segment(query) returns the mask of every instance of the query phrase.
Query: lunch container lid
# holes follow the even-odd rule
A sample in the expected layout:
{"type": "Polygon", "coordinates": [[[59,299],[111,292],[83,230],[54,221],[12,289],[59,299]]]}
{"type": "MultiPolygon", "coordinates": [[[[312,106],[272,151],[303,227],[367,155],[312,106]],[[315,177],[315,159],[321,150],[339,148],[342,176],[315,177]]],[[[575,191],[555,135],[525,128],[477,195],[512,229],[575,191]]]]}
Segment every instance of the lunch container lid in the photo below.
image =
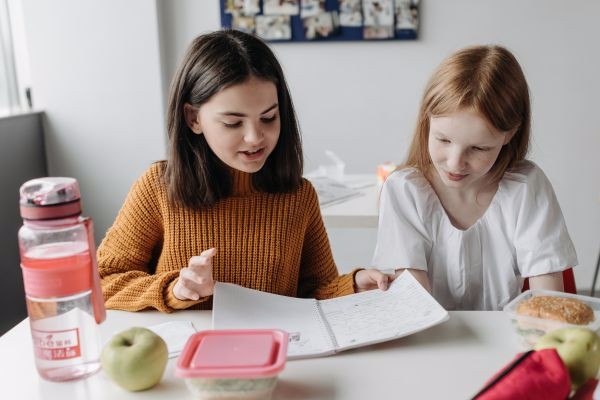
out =
{"type": "Polygon", "coordinates": [[[197,332],[189,338],[178,360],[176,368],[176,375],[185,378],[261,378],[275,376],[284,369],[287,354],[288,334],[282,330],[272,329],[261,329],[259,330],[208,330],[197,332]]]}

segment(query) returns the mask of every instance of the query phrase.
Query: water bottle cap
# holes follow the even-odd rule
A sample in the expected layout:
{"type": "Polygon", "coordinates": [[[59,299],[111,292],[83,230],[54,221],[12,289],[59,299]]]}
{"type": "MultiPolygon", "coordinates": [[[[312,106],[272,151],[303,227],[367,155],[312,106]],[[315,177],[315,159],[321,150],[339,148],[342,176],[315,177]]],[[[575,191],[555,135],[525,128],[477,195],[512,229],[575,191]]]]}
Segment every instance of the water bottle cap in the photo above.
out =
{"type": "Polygon", "coordinates": [[[20,189],[20,204],[21,216],[26,219],[37,220],[61,218],[78,215],[81,213],[79,184],[76,179],[68,177],[45,177],[30,180],[24,183],[20,189]]]}

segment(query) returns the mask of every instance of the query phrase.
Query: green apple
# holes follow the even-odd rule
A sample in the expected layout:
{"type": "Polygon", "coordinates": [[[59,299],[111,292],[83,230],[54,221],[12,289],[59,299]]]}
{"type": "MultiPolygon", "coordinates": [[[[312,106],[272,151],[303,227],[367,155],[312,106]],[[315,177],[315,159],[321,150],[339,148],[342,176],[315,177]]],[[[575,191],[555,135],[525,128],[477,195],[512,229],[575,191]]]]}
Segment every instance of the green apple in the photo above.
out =
{"type": "Polygon", "coordinates": [[[555,348],[568,369],[572,384],[575,389],[582,385],[591,378],[595,378],[600,368],[600,337],[593,331],[586,328],[571,327],[554,330],[547,333],[539,339],[534,348],[537,350],[548,348],[555,348]]]}
{"type": "Polygon", "coordinates": [[[134,327],[117,334],[105,345],[101,354],[101,362],[104,372],[118,385],[130,391],[138,391],[151,388],[161,380],[168,360],[168,350],[165,341],[158,335],[149,329],[140,327],[134,327]]]}

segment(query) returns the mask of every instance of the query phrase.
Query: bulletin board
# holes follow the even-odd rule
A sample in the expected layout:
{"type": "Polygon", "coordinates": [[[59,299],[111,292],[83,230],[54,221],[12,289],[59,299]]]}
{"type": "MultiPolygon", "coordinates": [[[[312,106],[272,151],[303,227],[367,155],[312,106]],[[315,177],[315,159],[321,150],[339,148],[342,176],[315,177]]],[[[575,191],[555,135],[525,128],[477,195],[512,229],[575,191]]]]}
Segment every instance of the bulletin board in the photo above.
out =
{"type": "Polygon", "coordinates": [[[231,28],[255,34],[266,41],[285,42],[341,41],[362,41],[413,40],[417,39],[419,20],[419,0],[220,0],[221,24],[223,28],[231,28]]]}

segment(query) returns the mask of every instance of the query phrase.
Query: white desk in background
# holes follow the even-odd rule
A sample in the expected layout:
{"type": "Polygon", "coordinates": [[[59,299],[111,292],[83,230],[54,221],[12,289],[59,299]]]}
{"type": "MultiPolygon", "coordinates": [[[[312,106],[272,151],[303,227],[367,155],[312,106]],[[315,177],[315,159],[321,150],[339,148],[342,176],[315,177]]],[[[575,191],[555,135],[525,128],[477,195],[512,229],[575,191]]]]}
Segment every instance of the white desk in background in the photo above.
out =
{"type": "Polygon", "coordinates": [[[351,174],[344,176],[343,183],[359,191],[361,195],[333,204],[321,206],[321,212],[325,226],[327,230],[334,258],[339,271],[344,274],[351,271],[357,267],[369,267],[376,243],[378,220],[378,199],[380,188],[375,174],[351,174]]]}
{"type": "MultiPolygon", "coordinates": [[[[328,357],[289,361],[281,374],[273,396],[274,400],[284,400],[424,399],[466,399],[474,395],[487,379],[513,358],[521,349],[507,316],[501,312],[452,311],[448,321],[422,332],[397,340],[343,352],[328,357]]],[[[174,376],[176,358],[170,359],[161,383],[148,391],[130,393],[113,384],[102,371],[86,379],[71,382],[55,383],[42,380],[35,370],[28,322],[27,318],[0,338],[0,366],[1,398],[25,400],[64,400],[193,399],[183,380],[174,376]]],[[[109,310],[107,320],[100,326],[104,342],[113,334],[133,326],[150,326],[169,321],[192,321],[198,331],[211,326],[211,311],[183,311],[167,314],[151,311],[133,313],[109,310]]]]}
{"type": "Polygon", "coordinates": [[[325,225],[329,228],[376,228],[378,224],[378,212],[377,201],[380,188],[377,182],[377,178],[375,174],[352,174],[345,176],[342,182],[351,187],[356,188],[360,191],[361,195],[342,202],[321,207],[321,211],[325,225]]]}

